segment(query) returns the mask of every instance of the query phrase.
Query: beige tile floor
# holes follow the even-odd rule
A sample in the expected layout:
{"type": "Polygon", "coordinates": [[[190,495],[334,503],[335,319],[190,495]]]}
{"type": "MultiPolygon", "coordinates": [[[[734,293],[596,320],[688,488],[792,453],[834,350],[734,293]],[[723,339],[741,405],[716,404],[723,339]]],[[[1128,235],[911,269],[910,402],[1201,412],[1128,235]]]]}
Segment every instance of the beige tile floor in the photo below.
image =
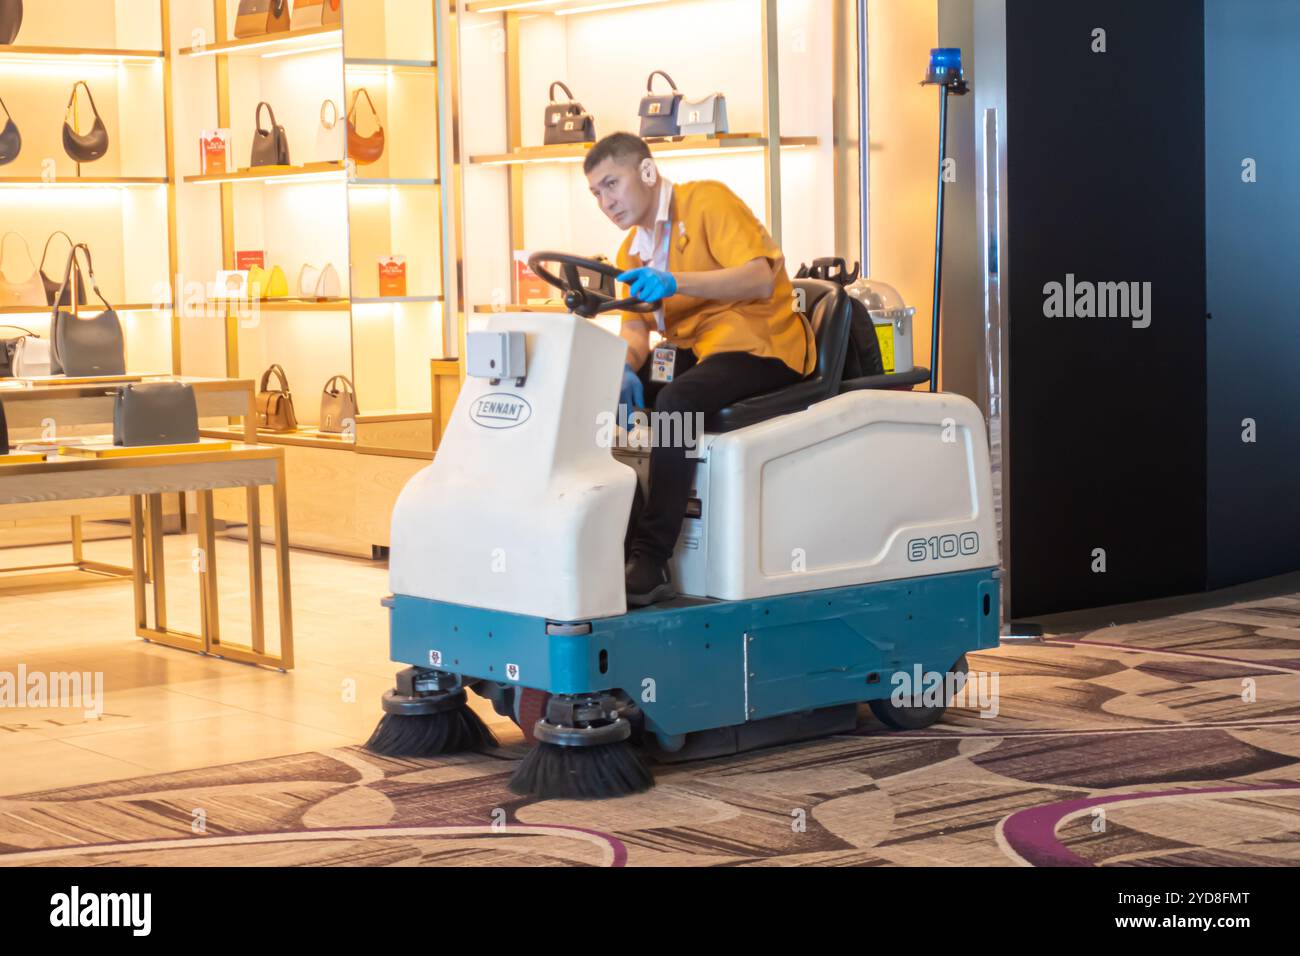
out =
{"type": "MultiPolygon", "coordinates": [[[[296,667],[288,673],[220,660],[146,642],[134,636],[131,581],[111,580],[88,587],[69,587],[72,575],[0,577],[0,673],[37,672],[102,672],[104,683],[104,714],[87,720],[81,708],[0,707],[0,794],[12,794],[363,743],[379,717],[379,697],[390,685],[398,666],[388,662],[386,613],[378,601],[388,593],[386,565],[296,550],[291,557],[296,667]]],[[[246,544],[237,540],[218,540],[217,559],[223,638],[247,644],[248,625],[246,544]]],[[[194,632],[198,630],[198,590],[191,564],[192,535],[170,535],[166,540],[169,625],[194,632]]],[[[0,569],[66,560],[67,545],[0,549],[0,569]]],[[[122,539],[87,543],[87,558],[129,565],[129,542],[122,539]]],[[[266,551],[268,646],[276,646],[273,562],[266,551]]],[[[483,715],[499,730],[501,722],[488,708],[483,715]]]]}

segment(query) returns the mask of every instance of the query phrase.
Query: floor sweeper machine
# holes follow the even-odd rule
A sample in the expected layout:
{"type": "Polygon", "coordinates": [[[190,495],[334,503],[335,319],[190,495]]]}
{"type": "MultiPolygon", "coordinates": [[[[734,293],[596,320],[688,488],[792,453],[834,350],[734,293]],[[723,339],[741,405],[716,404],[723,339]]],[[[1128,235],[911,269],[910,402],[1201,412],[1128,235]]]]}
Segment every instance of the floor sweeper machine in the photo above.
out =
{"type": "Polygon", "coordinates": [[[975,405],[959,395],[847,387],[842,375],[854,312],[842,284],[807,278],[794,283],[817,339],[818,367],[799,383],[731,405],[701,422],[690,505],[670,568],[678,598],[629,611],[624,594],[625,535],[637,488],[648,480],[649,443],[624,432],[616,415],[626,343],[590,319],[614,310],[651,311],[658,304],[613,299],[589,278],[618,272],[602,261],[538,252],[529,265],[563,293],[569,314],[502,312],[467,337],[467,375],[435,459],[405,486],[394,509],[390,563],[390,657],[407,666],[383,700],[384,716],[367,746],[382,754],[426,756],[495,746],[493,735],[466,704],[471,690],[518,723],[533,747],[509,783],[514,792],[563,799],[614,796],[646,790],[654,781],[648,764],[714,757],[853,730],[862,704],[892,728],[921,728],[942,717],[948,697],[921,696],[926,676],[951,691],[970,651],[999,643],[998,560],[985,423],[975,405]]]}

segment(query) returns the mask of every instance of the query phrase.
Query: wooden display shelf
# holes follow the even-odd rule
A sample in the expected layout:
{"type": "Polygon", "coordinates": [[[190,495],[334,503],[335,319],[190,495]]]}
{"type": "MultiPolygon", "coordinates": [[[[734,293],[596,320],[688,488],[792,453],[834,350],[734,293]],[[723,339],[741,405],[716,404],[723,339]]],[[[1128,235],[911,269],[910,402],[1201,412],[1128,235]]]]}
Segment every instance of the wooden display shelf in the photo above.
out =
{"type": "Polygon", "coordinates": [[[104,187],[165,186],[170,182],[167,177],[102,177],[90,176],[58,178],[47,180],[39,176],[0,176],[0,186],[42,186],[51,188],[62,187],[104,187]]]}
{"type": "Polygon", "coordinates": [[[495,306],[482,304],[473,306],[473,312],[477,314],[488,314],[510,312],[539,313],[565,313],[569,310],[562,304],[532,304],[509,303],[495,306]]]}
{"type": "MultiPolygon", "coordinates": [[[[12,306],[0,308],[0,316],[35,314],[48,314],[54,311],[54,307],[49,305],[12,306]]],[[[171,304],[130,304],[113,304],[114,312],[171,311],[171,304]]],[[[85,305],[79,307],[79,311],[87,313],[97,313],[102,311],[102,304],[96,300],[92,300],[85,305]]],[[[69,307],[63,306],[59,311],[69,311],[69,307]]]]}
{"type": "Polygon", "coordinates": [[[305,164],[301,166],[263,166],[237,170],[233,172],[190,176],[184,177],[184,183],[209,184],[230,183],[310,181],[314,179],[325,179],[331,181],[345,182],[346,167],[342,161],[325,161],[305,164]]]}
{"type": "Polygon", "coordinates": [[[178,49],[178,55],[193,57],[212,56],[285,56],[304,53],[342,49],[342,25],[331,25],[302,30],[260,35],[215,43],[198,48],[191,46],[178,49]],[[337,38],[337,43],[324,42],[337,38]]]}
{"type": "Polygon", "coordinates": [[[360,187],[364,188],[369,187],[391,186],[408,187],[412,186],[419,187],[441,186],[440,178],[378,178],[356,177],[348,180],[349,186],[360,187]]]}
{"type": "Polygon", "coordinates": [[[467,11],[473,13],[505,13],[514,11],[525,12],[529,14],[553,14],[578,13],[588,11],[594,12],[607,9],[617,9],[623,7],[665,4],[671,0],[471,0],[467,4],[467,11]]]}
{"type": "MultiPolygon", "coordinates": [[[[342,435],[331,435],[323,433],[312,427],[306,427],[287,432],[274,432],[260,429],[256,432],[258,444],[285,445],[318,448],[326,448],[351,452],[355,447],[355,439],[342,435]]],[[[243,428],[205,428],[200,430],[201,436],[213,438],[243,440],[243,428]]]]}
{"type": "Polygon", "coordinates": [[[395,69],[412,70],[436,70],[436,60],[359,57],[344,57],[345,68],[358,67],[390,67],[395,69]]]}
{"type": "MultiPolygon", "coordinates": [[[[648,139],[647,143],[655,154],[675,153],[682,155],[723,155],[744,152],[762,152],[767,146],[767,139],[759,134],[739,133],[713,136],[687,136],[676,138],[648,139]]],[[[521,147],[510,153],[470,156],[470,163],[474,165],[506,165],[555,162],[568,163],[582,161],[592,144],[579,143],[545,146],[521,147]]],[[[781,148],[795,148],[816,145],[817,136],[789,136],[780,138],[781,148]]]]}
{"type": "MultiPolygon", "coordinates": [[[[274,298],[255,300],[256,307],[262,311],[285,312],[310,312],[314,311],[329,312],[346,312],[350,310],[351,302],[348,298],[327,299],[279,298],[274,298]]],[[[250,310],[254,303],[250,301],[249,306],[250,310]]]]}
{"type": "Polygon", "coordinates": [[[367,297],[355,297],[350,301],[355,305],[368,305],[402,303],[431,303],[442,302],[445,298],[441,295],[409,295],[407,296],[367,297]]]}
{"type": "Polygon", "coordinates": [[[130,61],[153,62],[164,58],[164,50],[149,50],[44,46],[7,45],[0,47],[0,61],[29,58],[46,60],[99,61],[126,62],[130,61]]]}

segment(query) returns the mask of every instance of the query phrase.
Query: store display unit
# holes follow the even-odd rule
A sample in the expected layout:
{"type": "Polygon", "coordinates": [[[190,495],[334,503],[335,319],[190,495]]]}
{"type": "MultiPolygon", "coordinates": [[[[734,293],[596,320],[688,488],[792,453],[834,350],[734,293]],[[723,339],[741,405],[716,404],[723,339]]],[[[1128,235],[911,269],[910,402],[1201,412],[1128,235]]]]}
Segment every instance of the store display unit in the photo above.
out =
{"type": "MultiPolygon", "coordinates": [[[[289,533],[291,544],[368,557],[388,544],[390,508],[404,481],[433,456],[435,440],[430,363],[443,357],[442,222],[435,3],[431,0],[342,0],[340,24],[233,38],[238,0],[185,0],[172,34],[178,87],[186,103],[175,129],[181,166],[180,217],[187,225],[180,272],[209,281],[219,274],[250,270],[249,289],[271,297],[235,299],[211,315],[188,318],[184,360],[187,372],[257,377],[275,363],[286,371],[295,420],[291,429],[259,431],[259,441],[284,447],[288,472],[289,533]],[[327,382],[340,375],[354,383],[359,411],[339,432],[321,426],[321,393],[327,382]],[[289,163],[252,164],[259,113],[262,131],[284,139],[289,163]],[[214,131],[225,131],[224,163],[205,171],[197,143],[214,131]],[[337,295],[313,295],[316,279],[332,266],[338,278],[337,295]],[[259,253],[265,275],[254,279],[245,255],[259,253]],[[392,274],[381,275],[380,259],[393,261],[392,274]]],[[[250,520],[242,495],[217,492],[217,516],[234,525],[250,520]]],[[[236,428],[208,425],[203,434],[228,438],[236,428]]]]}

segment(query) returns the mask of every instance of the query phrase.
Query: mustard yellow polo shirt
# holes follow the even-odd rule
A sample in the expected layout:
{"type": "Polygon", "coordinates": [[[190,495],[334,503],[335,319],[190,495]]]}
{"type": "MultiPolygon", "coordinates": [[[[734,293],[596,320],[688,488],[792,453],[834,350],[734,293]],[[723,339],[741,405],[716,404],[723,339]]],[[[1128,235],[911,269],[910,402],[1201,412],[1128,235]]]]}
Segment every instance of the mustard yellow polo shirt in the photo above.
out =
{"type": "MultiPolygon", "coordinates": [[[[778,358],[800,375],[810,374],[816,364],[815,342],[809,321],[794,309],[793,287],[785,267],[784,255],[762,223],[727,186],[719,182],[709,180],[674,184],[671,205],[671,233],[668,268],[671,273],[710,271],[738,266],[763,256],[773,267],[775,281],[773,295],[766,299],[732,302],[709,300],[678,294],[663,301],[666,339],[676,347],[692,349],[701,360],[714,353],[732,351],[778,358]]],[[[629,231],[617,254],[616,265],[623,271],[647,264],[631,250],[636,228],[629,231]]],[[[622,321],[648,321],[645,315],[622,313],[622,321]]]]}

